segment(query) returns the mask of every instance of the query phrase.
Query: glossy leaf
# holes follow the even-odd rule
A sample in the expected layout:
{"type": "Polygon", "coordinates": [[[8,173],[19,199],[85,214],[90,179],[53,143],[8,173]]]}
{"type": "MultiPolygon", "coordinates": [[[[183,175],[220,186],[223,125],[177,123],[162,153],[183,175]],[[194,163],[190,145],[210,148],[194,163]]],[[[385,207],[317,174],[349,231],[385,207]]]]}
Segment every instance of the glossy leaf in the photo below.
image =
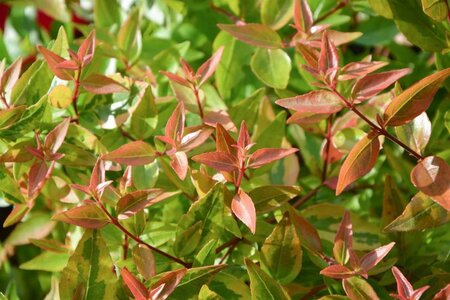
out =
{"type": "Polygon", "coordinates": [[[441,84],[450,74],[450,68],[448,68],[424,78],[405,90],[400,95],[396,96],[385,110],[384,115],[385,124],[391,126],[399,126],[409,122],[428,109],[433,99],[441,84]]]}
{"type": "Polygon", "coordinates": [[[374,165],[378,156],[380,145],[377,133],[371,132],[355,144],[342,165],[339,174],[336,191],[336,195],[341,194],[344,189],[350,184],[370,171],[374,165]]]}
{"type": "Polygon", "coordinates": [[[88,76],[88,77],[81,81],[81,84],[84,89],[94,94],[109,94],[123,92],[127,90],[123,85],[116,81],[104,75],[98,74],[92,74],[88,76]]]}
{"type": "Polygon", "coordinates": [[[271,299],[284,300],[291,299],[287,293],[280,284],[263,271],[253,262],[249,259],[245,257],[245,264],[250,278],[251,300],[260,300],[271,299]]]}
{"type": "Polygon", "coordinates": [[[204,63],[199,67],[196,73],[196,76],[199,80],[199,86],[203,85],[214,73],[221,59],[224,48],[222,45],[213,55],[213,56],[204,63]]]}
{"type": "Polygon", "coordinates": [[[170,117],[167,122],[165,129],[165,136],[170,138],[175,141],[181,141],[182,135],[183,137],[185,119],[185,115],[183,102],[180,102],[172,113],[170,117]]]}
{"type": "Polygon", "coordinates": [[[341,73],[339,76],[339,80],[349,80],[359,78],[367,75],[368,74],[373,72],[387,65],[388,63],[387,62],[377,61],[371,62],[365,61],[361,61],[359,62],[353,62],[349,63],[343,67],[342,66],[341,73]]]}
{"type": "Polygon", "coordinates": [[[440,205],[429,197],[421,192],[420,192],[414,196],[408,204],[402,214],[386,226],[384,230],[389,232],[396,231],[417,231],[439,226],[450,222],[450,213],[440,205]]]}
{"type": "Polygon", "coordinates": [[[218,24],[219,28],[227,32],[236,38],[248,44],[259,47],[264,48],[272,49],[276,49],[281,47],[281,39],[277,33],[272,29],[266,25],[253,23],[238,25],[218,24]]]}
{"type": "Polygon", "coordinates": [[[288,149],[265,148],[261,149],[259,149],[254,152],[250,157],[248,167],[251,168],[258,168],[277,160],[279,160],[298,151],[299,150],[294,148],[288,149]]]}
{"type": "Polygon", "coordinates": [[[403,297],[405,299],[419,299],[424,292],[429,288],[429,286],[425,286],[420,288],[416,290],[414,290],[412,286],[408,280],[397,267],[393,267],[392,272],[395,278],[397,285],[397,294],[391,294],[391,296],[403,297]]]}
{"type": "Polygon", "coordinates": [[[180,269],[168,272],[160,279],[152,285],[150,295],[150,299],[154,300],[158,299],[159,300],[166,300],[175,289],[178,285],[188,270],[183,268],[184,269],[180,269]]]}
{"type": "Polygon", "coordinates": [[[188,167],[188,159],[186,153],[181,151],[179,151],[174,154],[170,156],[171,160],[171,165],[173,169],[180,179],[183,180],[186,178],[188,167]]]}
{"type": "Polygon", "coordinates": [[[37,48],[40,53],[42,54],[53,74],[57,76],[59,78],[63,80],[73,80],[73,72],[63,69],[58,67],[58,64],[65,61],[65,59],[49,50],[42,46],[38,46],[37,48]]]}
{"type": "Polygon", "coordinates": [[[86,38],[80,46],[77,53],[78,57],[79,60],[85,65],[89,64],[91,62],[94,55],[96,39],[96,32],[94,29],[86,38]]]}
{"type": "Polygon", "coordinates": [[[125,219],[130,217],[134,215],[146,207],[158,202],[164,200],[165,198],[161,189],[150,189],[144,190],[135,191],[125,195],[118,200],[116,207],[116,212],[120,219],[125,219]]]}
{"type": "Polygon", "coordinates": [[[52,218],[54,220],[63,222],[86,228],[92,228],[94,229],[103,227],[109,223],[109,220],[107,216],[97,205],[93,204],[86,204],[81,206],[77,207],[55,214],[52,218]]]}
{"type": "Polygon", "coordinates": [[[309,5],[307,0],[294,0],[294,21],[296,28],[302,32],[308,33],[310,30],[314,22],[310,6],[309,5]]]}
{"type": "Polygon", "coordinates": [[[378,300],[379,298],[374,290],[369,283],[368,283],[363,279],[356,277],[351,277],[343,280],[343,286],[346,293],[348,297],[352,300],[378,300]]]}
{"type": "Polygon", "coordinates": [[[434,156],[430,156],[425,158],[416,165],[411,172],[411,180],[414,185],[425,194],[429,196],[448,211],[450,211],[450,166],[441,158],[434,156]]]}
{"type": "Polygon", "coordinates": [[[87,230],[79,242],[66,267],[62,272],[59,287],[61,299],[70,299],[77,294],[82,299],[87,299],[91,300],[98,299],[114,299],[116,295],[117,279],[115,274],[112,270],[113,263],[110,256],[109,251],[100,233],[94,230],[87,230]]]}
{"type": "Polygon", "coordinates": [[[365,271],[367,271],[373,268],[374,267],[388,254],[395,244],[394,242],[393,242],[386,245],[378,248],[368,253],[361,258],[360,263],[361,268],[365,271]]]}
{"type": "Polygon", "coordinates": [[[136,141],[124,145],[102,156],[102,160],[108,160],[123,164],[135,166],[145,165],[150,163],[154,161],[155,157],[155,153],[153,148],[148,144],[142,141],[136,141]]]}
{"type": "Polygon", "coordinates": [[[268,49],[258,48],[252,58],[250,66],[253,72],[262,82],[271,87],[278,89],[284,89],[287,87],[289,80],[291,68],[291,61],[288,55],[283,50],[279,49],[268,49]]]}
{"type": "Polygon", "coordinates": [[[295,228],[287,213],[280,222],[275,227],[271,234],[266,239],[261,249],[261,260],[273,278],[277,280],[281,283],[288,283],[294,280],[300,272],[302,265],[302,250],[300,240],[295,228]]]}
{"type": "Polygon", "coordinates": [[[145,286],[131,273],[125,268],[120,271],[120,273],[122,278],[124,282],[135,298],[137,300],[147,300],[148,298],[148,292],[145,286]]]}
{"type": "Polygon", "coordinates": [[[424,112],[418,116],[408,123],[402,126],[395,127],[395,131],[398,138],[412,149],[420,154],[424,150],[428,143],[431,135],[431,123],[426,113],[424,112]]]}
{"type": "Polygon", "coordinates": [[[351,270],[348,268],[342,265],[337,264],[335,265],[331,265],[325,268],[320,271],[320,274],[331,278],[337,279],[341,279],[350,278],[356,275],[356,272],[351,270]]]}
{"type": "Polygon", "coordinates": [[[69,128],[70,120],[69,118],[66,118],[51,131],[48,134],[45,139],[44,144],[44,149],[50,153],[51,154],[55,154],[59,149],[64,141],[65,138],[69,128]]]}
{"type": "Polygon", "coordinates": [[[319,90],[317,91],[313,91],[306,94],[290,98],[281,99],[276,101],[277,104],[283,107],[294,110],[298,112],[303,112],[323,114],[328,114],[335,113],[339,111],[344,107],[342,102],[335,94],[325,90],[319,90]]]}
{"type": "Polygon", "coordinates": [[[233,198],[231,205],[231,208],[235,216],[245,224],[250,230],[254,235],[256,231],[256,212],[254,204],[251,198],[244,191],[240,190],[233,198]]]}
{"type": "Polygon", "coordinates": [[[230,172],[238,170],[239,164],[237,158],[229,153],[225,152],[209,152],[194,156],[191,159],[199,163],[201,163],[213,168],[219,171],[223,171],[230,172]]]}
{"type": "Polygon", "coordinates": [[[318,61],[318,71],[324,75],[327,81],[334,85],[336,78],[339,66],[339,58],[336,46],[334,44],[328,36],[327,32],[325,31],[322,36],[321,47],[320,55],[318,61]]]}
{"type": "Polygon", "coordinates": [[[411,72],[411,70],[407,68],[403,69],[384,72],[374,74],[370,74],[363,77],[357,81],[352,90],[352,98],[356,101],[360,101],[372,98],[404,76],[411,72]]]}
{"type": "Polygon", "coordinates": [[[353,248],[353,235],[352,224],[350,218],[350,214],[346,211],[343,217],[338,231],[335,237],[333,251],[334,257],[339,264],[344,265],[349,261],[353,264],[355,263],[355,254],[353,248]]]}
{"type": "Polygon", "coordinates": [[[433,300],[447,300],[450,296],[450,284],[448,284],[442,289],[434,296],[433,300]]]}

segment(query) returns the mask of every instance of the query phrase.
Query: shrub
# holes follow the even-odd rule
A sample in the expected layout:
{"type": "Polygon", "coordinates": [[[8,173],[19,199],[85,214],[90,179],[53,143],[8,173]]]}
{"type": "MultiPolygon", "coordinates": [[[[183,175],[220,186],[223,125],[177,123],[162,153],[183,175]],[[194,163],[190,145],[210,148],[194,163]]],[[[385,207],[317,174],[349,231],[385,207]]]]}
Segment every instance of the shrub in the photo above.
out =
{"type": "Polygon", "coordinates": [[[449,133],[449,13],[447,1],[343,0],[149,1],[53,1],[37,1],[31,6],[13,2],[1,3],[3,38],[0,50],[4,58],[0,68],[0,145],[1,151],[0,196],[4,216],[0,254],[0,299],[352,299],[448,299],[450,294],[449,241],[450,200],[449,133]]]}

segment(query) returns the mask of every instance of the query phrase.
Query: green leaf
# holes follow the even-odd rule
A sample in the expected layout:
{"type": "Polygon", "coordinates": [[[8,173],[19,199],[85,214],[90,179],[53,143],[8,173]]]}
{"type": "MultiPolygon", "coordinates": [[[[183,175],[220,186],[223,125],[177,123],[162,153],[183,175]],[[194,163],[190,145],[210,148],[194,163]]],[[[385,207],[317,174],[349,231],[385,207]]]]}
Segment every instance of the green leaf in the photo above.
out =
{"type": "Polygon", "coordinates": [[[301,188],[294,186],[262,186],[257,188],[256,188],[249,192],[249,197],[253,200],[257,213],[266,213],[280,208],[283,204],[300,194],[301,188]]]}
{"type": "Polygon", "coordinates": [[[94,21],[97,27],[101,28],[102,27],[108,28],[115,24],[119,24],[121,19],[120,14],[121,9],[119,3],[115,0],[94,0],[94,21]]]}
{"type": "Polygon", "coordinates": [[[395,127],[395,131],[398,138],[404,143],[412,149],[420,154],[421,154],[427,145],[429,141],[431,133],[431,123],[426,113],[424,112],[405,125],[401,126],[395,127]]]}
{"type": "Polygon", "coordinates": [[[214,292],[209,289],[207,285],[203,285],[199,293],[198,298],[200,300],[222,300],[223,298],[221,296],[214,292]]]}
{"type": "Polygon", "coordinates": [[[218,273],[208,285],[209,288],[226,299],[233,299],[246,300],[251,298],[250,291],[249,287],[244,283],[244,281],[232,275],[225,271],[218,273]]]}
{"type": "Polygon", "coordinates": [[[72,299],[75,294],[81,297],[76,299],[92,300],[105,299],[115,299],[116,295],[117,281],[116,275],[113,271],[113,263],[110,256],[109,251],[100,233],[94,230],[86,230],[82,238],[79,242],[75,251],[69,259],[67,266],[62,272],[59,286],[61,299],[72,299]]]}
{"type": "Polygon", "coordinates": [[[202,236],[203,222],[199,220],[198,222],[184,230],[181,234],[177,235],[174,245],[174,251],[178,257],[185,257],[193,253],[198,246],[202,236]]]}
{"type": "Polygon", "coordinates": [[[24,263],[19,266],[22,270],[38,270],[50,272],[59,272],[63,270],[66,266],[69,258],[69,253],[61,253],[43,252],[43,253],[24,263]]]}
{"type": "Polygon", "coordinates": [[[288,83],[291,69],[291,61],[289,57],[283,50],[279,49],[257,49],[251,60],[251,66],[252,70],[257,77],[264,83],[269,86],[273,88],[280,89],[285,89],[288,83]]]}
{"type": "Polygon", "coordinates": [[[446,0],[421,0],[424,13],[436,21],[443,21],[447,18],[449,14],[449,10],[448,5],[446,0]]]}
{"type": "Polygon", "coordinates": [[[262,23],[271,27],[272,29],[277,30],[281,28],[289,22],[292,17],[293,13],[293,8],[294,0],[280,0],[276,1],[270,0],[263,0],[261,4],[261,11],[260,9],[261,19],[262,23]]]}
{"type": "Polygon", "coordinates": [[[225,32],[220,32],[215,39],[212,48],[216,50],[222,46],[225,46],[222,55],[220,64],[218,66],[214,75],[218,90],[221,96],[226,99],[232,95],[232,91],[236,90],[238,81],[239,82],[245,78],[243,67],[247,64],[253,51],[251,47],[235,39],[229,34],[225,32]]]}
{"type": "Polygon", "coordinates": [[[142,90],[144,90],[143,95],[139,99],[131,115],[130,120],[130,128],[129,132],[135,137],[143,140],[151,137],[155,129],[158,122],[158,113],[151,87],[148,86],[142,90]]]}
{"type": "Polygon", "coordinates": [[[190,268],[185,275],[180,283],[176,288],[172,294],[170,295],[169,299],[184,299],[188,300],[193,299],[197,299],[199,292],[203,285],[208,284],[216,274],[226,267],[226,265],[215,265],[211,266],[196,268],[190,268]]]}
{"type": "Polygon", "coordinates": [[[72,91],[68,86],[62,85],[58,85],[51,90],[48,96],[48,100],[52,106],[63,109],[68,107],[72,102],[72,91]]]}
{"type": "Polygon", "coordinates": [[[421,192],[417,193],[407,205],[403,213],[383,229],[388,232],[399,231],[416,231],[436,227],[449,222],[450,220],[450,212],[447,211],[441,206],[426,195],[421,192]]]}
{"type": "Polygon", "coordinates": [[[266,25],[253,23],[248,24],[240,25],[218,24],[218,27],[232,35],[236,38],[248,44],[258,47],[266,48],[271,49],[277,49],[282,46],[282,42],[280,36],[272,29],[266,25]]]}
{"type": "Polygon", "coordinates": [[[217,242],[217,241],[213,240],[211,240],[203,246],[198,252],[194,259],[193,266],[194,267],[199,267],[203,266],[212,265],[214,264],[215,257],[216,255],[215,250],[217,242]]]}
{"type": "Polygon", "coordinates": [[[379,299],[376,293],[369,283],[367,283],[364,279],[354,276],[355,277],[348,278],[343,280],[343,286],[346,293],[349,298],[353,300],[377,300],[379,299]]]}
{"type": "Polygon", "coordinates": [[[276,300],[291,299],[287,293],[280,284],[263,271],[254,263],[249,259],[245,257],[245,263],[250,279],[250,285],[252,300],[276,300]]]}
{"type": "Polygon", "coordinates": [[[300,272],[302,265],[302,250],[300,240],[293,223],[291,222],[288,214],[286,214],[280,222],[275,227],[271,234],[266,239],[261,249],[261,260],[263,264],[267,269],[274,279],[284,284],[289,283],[295,279],[300,272]]]}
{"type": "Polygon", "coordinates": [[[50,220],[50,216],[48,214],[40,213],[34,213],[29,216],[25,221],[17,225],[4,242],[4,246],[11,246],[26,245],[30,243],[29,240],[32,239],[40,239],[45,237],[54,229],[55,223],[50,220]]]}
{"type": "Polygon", "coordinates": [[[135,8],[129,15],[127,19],[123,24],[119,31],[117,43],[118,47],[121,51],[128,63],[135,61],[140,55],[142,48],[142,38],[139,26],[140,22],[140,14],[139,9],[135,8]]]}

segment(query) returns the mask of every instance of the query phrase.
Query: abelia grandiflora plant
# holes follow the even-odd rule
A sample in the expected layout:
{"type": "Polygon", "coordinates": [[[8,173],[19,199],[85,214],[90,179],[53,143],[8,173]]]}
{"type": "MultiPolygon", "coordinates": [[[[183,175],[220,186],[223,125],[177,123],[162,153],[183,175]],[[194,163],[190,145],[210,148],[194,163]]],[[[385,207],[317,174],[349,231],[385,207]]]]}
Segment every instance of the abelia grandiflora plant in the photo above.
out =
{"type": "MultiPolygon", "coordinates": [[[[403,270],[413,268],[402,254],[414,248],[403,231],[422,230],[447,223],[450,219],[450,170],[447,161],[435,155],[424,156],[429,137],[426,112],[440,87],[450,75],[450,69],[446,68],[427,76],[403,90],[397,81],[414,71],[410,68],[376,72],[389,64],[385,61],[373,61],[370,54],[358,61],[348,62],[341,47],[361,36],[360,32],[340,32],[321,22],[349,3],[343,0],[316,20],[307,0],[261,2],[262,24],[248,23],[212,3],[211,8],[229,17],[236,24],[218,24],[222,31],[213,46],[215,52],[195,69],[181,56],[183,46],[175,45],[152,60],[152,69],[140,58],[143,40],[143,14],[137,6],[119,28],[81,28],[86,35],[76,51],[71,50],[65,30],[60,28],[57,39],[48,47],[36,47],[42,57],[21,75],[22,59],[17,59],[7,69],[4,61],[0,66],[0,136],[2,143],[0,190],[13,209],[4,223],[5,227],[19,224],[0,252],[0,266],[20,245],[31,243],[47,252],[22,264],[20,268],[60,272],[54,279],[51,295],[59,293],[60,299],[168,299],[313,299],[377,299],[389,294],[398,299],[446,299],[450,293],[450,286],[438,279],[434,287],[416,282],[413,287],[395,264],[403,270]],[[363,195],[358,180],[371,172],[384,176],[376,165],[383,161],[381,147],[390,155],[389,142],[410,155],[405,159],[417,162],[407,170],[412,185],[397,191],[390,176],[386,178],[382,217],[383,228],[392,235],[374,234],[373,225],[355,216],[355,237],[349,211],[345,210],[341,223],[337,224],[343,207],[332,203],[341,202],[354,210],[366,208],[352,197],[363,195]],[[216,100],[222,96],[221,87],[234,80],[222,74],[237,69],[229,66],[233,52],[253,52],[250,69],[266,87],[240,102],[216,100]],[[290,59],[287,53],[294,51],[301,65],[300,75],[313,89],[308,91],[289,85],[290,59]],[[310,166],[315,150],[323,165],[298,174],[298,160],[310,166]],[[290,13],[288,17],[267,19],[274,3],[290,13]],[[414,185],[419,191],[407,205],[399,198],[414,185]],[[291,34],[282,40],[278,31],[291,20],[291,34]],[[181,68],[176,72],[173,64],[163,68],[165,61],[179,62],[181,68]],[[43,88],[28,90],[39,79],[44,80],[43,88]],[[285,137],[284,116],[289,113],[288,133],[285,137]],[[282,73],[266,73],[289,63],[282,73]],[[353,130],[357,136],[345,141],[345,133],[353,130]],[[175,97],[167,94],[167,78],[175,97]],[[322,147],[315,147],[317,134],[321,138],[322,147]],[[119,74],[107,72],[114,63],[119,74]],[[62,263],[48,266],[51,260],[62,263]]],[[[432,278],[448,278],[448,267],[434,266],[434,270],[404,273],[413,278],[432,273],[425,283],[433,286],[432,278]]],[[[113,15],[105,17],[97,6],[95,20],[108,25],[113,15]]],[[[369,215],[379,214],[379,204],[369,215]]],[[[373,196],[370,201],[381,202],[373,196]]]]}

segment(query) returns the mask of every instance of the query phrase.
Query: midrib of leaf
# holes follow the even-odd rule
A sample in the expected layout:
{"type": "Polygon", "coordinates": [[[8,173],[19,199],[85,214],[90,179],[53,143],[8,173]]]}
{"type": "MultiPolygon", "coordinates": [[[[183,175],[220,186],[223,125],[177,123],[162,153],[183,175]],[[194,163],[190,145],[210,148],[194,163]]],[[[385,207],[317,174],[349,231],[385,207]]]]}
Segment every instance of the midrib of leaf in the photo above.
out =
{"type": "Polygon", "coordinates": [[[87,283],[84,299],[89,299],[88,297],[90,288],[91,286],[91,279],[92,268],[93,266],[91,262],[92,262],[92,259],[94,251],[94,246],[97,232],[96,234],[95,230],[92,234],[92,243],[90,251],[90,255],[88,261],[89,265],[88,280],[88,285],[87,283]]]}
{"type": "MultiPolygon", "coordinates": [[[[255,270],[253,270],[257,277],[258,277],[260,284],[261,282],[267,292],[271,297],[272,300],[277,300],[271,292],[270,290],[263,279],[260,277],[259,273],[255,270]]],[[[262,269],[261,272],[263,272],[262,269]]]]}
{"type": "MultiPolygon", "coordinates": [[[[369,139],[367,135],[366,138],[368,139],[367,143],[363,145],[364,146],[360,148],[359,152],[355,155],[355,159],[354,159],[349,167],[346,171],[345,174],[345,178],[347,178],[348,172],[348,171],[353,169],[353,167],[358,160],[362,155],[361,155],[367,147],[367,146],[371,144],[373,140],[375,138],[378,138],[378,135],[371,139],[369,139]]],[[[370,149],[370,154],[373,154],[372,153],[372,149],[370,149]]],[[[370,157],[372,155],[369,155],[369,156],[370,157]]]]}
{"type": "Polygon", "coordinates": [[[279,246],[280,248],[280,250],[278,254],[277,262],[276,266],[277,266],[276,270],[278,277],[280,274],[280,270],[282,257],[283,251],[282,251],[284,244],[286,233],[286,226],[283,225],[282,236],[281,242],[279,246]]]}

